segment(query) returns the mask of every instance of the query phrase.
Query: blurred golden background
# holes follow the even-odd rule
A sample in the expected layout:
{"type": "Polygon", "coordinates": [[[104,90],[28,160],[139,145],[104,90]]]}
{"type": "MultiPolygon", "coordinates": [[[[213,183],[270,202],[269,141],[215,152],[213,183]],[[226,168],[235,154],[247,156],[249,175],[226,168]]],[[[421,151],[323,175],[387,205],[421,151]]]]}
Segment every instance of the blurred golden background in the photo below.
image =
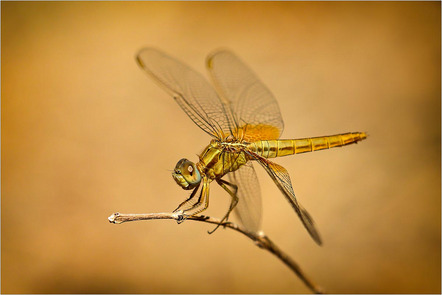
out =
{"type": "MultiPolygon", "coordinates": [[[[314,243],[289,205],[265,172],[257,166],[264,202],[263,230],[300,265],[311,279],[332,293],[441,293],[440,165],[441,117],[440,2],[72,2],[7,2],[1,1],[2,134],[1,263],[2,293],[304,293],[309,291],[285,265],[238,233],[220,229],[213,235],[206,234],[213,226],[197,222],[149,221],[112,225],[106,218],[114,212],[139,213],[171,211],[189,195],[172,181],[171,172],[177,161],[184,157],[194,160],[211,139],[190,121],[176,103],[139,68],[134,58],[137,51],[146,45],[160,48],[205,74],[204,59],[209,52],[220,47],[230,48],[252,68],[278,99],[285,122],[284,139],[326,135],[352,131],[366,131],[371,136],[359,145],[277,159],[290,172],[296,194],[315,220],[325,244],[320,248],[314,243]]],[[[227,208],[229,196],[212,184],[210,208],[204,214],[220,218],[227,208]]]]}

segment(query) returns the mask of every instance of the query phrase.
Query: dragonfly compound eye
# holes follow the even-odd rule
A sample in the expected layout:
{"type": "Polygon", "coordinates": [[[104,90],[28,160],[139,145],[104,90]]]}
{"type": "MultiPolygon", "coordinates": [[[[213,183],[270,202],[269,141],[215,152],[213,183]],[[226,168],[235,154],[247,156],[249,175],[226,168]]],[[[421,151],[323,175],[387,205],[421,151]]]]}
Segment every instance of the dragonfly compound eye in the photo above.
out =
{"type": "Polygon", "coordinates": [[[189,190],[194,188],[199,185],[201,181],[201,177],[200,173],[198,169],[194,163],[186,159],[181,159],[177,164],[172,174],[173,178],[177,183],[179,185],[184,189],[189,190]]]}

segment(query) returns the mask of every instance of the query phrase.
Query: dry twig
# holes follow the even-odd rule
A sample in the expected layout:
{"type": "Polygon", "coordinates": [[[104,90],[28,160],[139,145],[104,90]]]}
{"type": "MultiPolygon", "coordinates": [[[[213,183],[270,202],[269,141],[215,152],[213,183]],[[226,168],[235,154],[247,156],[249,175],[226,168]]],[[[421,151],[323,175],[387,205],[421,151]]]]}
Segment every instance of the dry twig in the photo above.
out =
{"type": "MultiPolygon", "coordinates": [[[[323,293],[322,288],[314,284],[303,272],[297,263],[286,254],[279,249],[263,232],[257,233],[248,231],[236,224],[231,222],[223,222],[222,226],[232,229],[243,234],[254,241],[255,245],[270,252],[280,259],[285,264],[299,277],[312,292],[320,294],[323,293]]],[[[115,213],[108,217],[109,222],[117,224],[130,221],[161,219],[171,219],[180,222],[184,219],[181,214],[173,213],[158,213],[136,214],[131,214],[115,213]]],[[[201,215],[197,216],[187,216],[187,220],[199,221],[214,224],[219,224],[220,220],[206,216],[201,215]]]]}

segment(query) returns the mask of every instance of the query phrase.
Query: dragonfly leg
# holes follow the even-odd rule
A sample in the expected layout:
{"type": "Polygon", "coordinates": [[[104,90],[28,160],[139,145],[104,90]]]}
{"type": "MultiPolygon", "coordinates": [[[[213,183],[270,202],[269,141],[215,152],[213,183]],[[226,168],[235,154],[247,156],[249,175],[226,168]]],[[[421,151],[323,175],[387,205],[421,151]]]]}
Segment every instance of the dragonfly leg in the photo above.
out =
{"type": "MultiPolygon", "coordinates": [[[[198,191],[199,185],[192,191],[192,192],[190,196],[185,200],[181,203],[180,202],[179,206],[172,212],[175,213],[179,211],[183,211],[183,212],[191,209],[194,205],[193,205],[189,208],[185,209],[181,209],[185,206],[188,205],[188,204],[194,197],[197,191],[198,191]]],[[[200,200],[199,200],[198,200],[196,204],[198,204],[200,200]]],[[[201,198],[201,194],[199,198],[200,199],[201,198]]]]}
{"type": "Polygon", "coordinates": [[[215,229],[209,232],[209,234],[212,234],[219,226],[228,221],[229,216],[232,211],[236,206],[238,202],[237,191],[237,186],[233,184],[221,179],[217,179],[217,183],[228,192],[232,199],[228,211],[221,221],[220,222],[215,228],[215,229]],[[233,190],[233,191],[227,187],[229,186],[234,189],[233,190]]]}
{"type": "Polygon", "coordinates": [[[198,190],[198,188],[199,186],[192,191],[191,195],[176,208],[173,212],[174,213],[180,213],[180,217],[182,217],[176,222],[180,223],[184,222],[187,218],[187,214],[184,214],[184,212],[188,211],[200,204],[201,200],[201,193],[196,203],[195,204],[191,204],[189,205],[190,202],[194,197],[198,190]],[[189,208],[184,208],[183,210],[183,207],[187,207],[189,208]]]}
{"type": "Polygon", "coordinates": [[[204,203],[204,206],[199,208],[195,211],[190,214],[192,216],[196,215],[201,212],[205,211],[208,207],[209,203],[209,184],[204,183],[202,188],[200,196],[197,203],[191,208],[188,210],[194,209],[204,203]]]}
{"type": "Polygon", "coordinates": [[[222,184],[230,186],[234,191],[233,192],[229,192],[230,195],[231,193],[235,194],[235,196],[238,190],[238,186],[234,184],[229,182],[222,179],[219,179],[218,182],[222,187],[228,191],[229,191],[229,190],[222,186],[220,183],[224,183],[222,184]]]}
{"type": "Polygon", "coordinates": [[[216,181],[219,183],[218,184],[226,190],[232,198],[232,200],[228,211],[226,215],[223,219],[223,220],[227,221],[230,213],[236,206],[238,202],[238,200],[237,193],[238,189],[237,185],[231,183],[221,179],[220,179],[216,181]],[[228,188],[227,186],[230,186],[233,190],[233,191],[228,188]]]}
{"type": "Polygon", "coordinates": [[[209,202],[209,181],[205,180],[199,196],[197,201],[193,204],[189,204],[190,202],[194,197],[197,191],[199,186],[195,188],[190,197],[180,204],[177,209],[173,211],[176,212],[180,211],[187,216],[193,216],[207,209],[209,202]],[[187,206],[188,207],[183,209],[183,206],[187,206]],[[204,204],[203,208],[201,205],[204,204]]]}

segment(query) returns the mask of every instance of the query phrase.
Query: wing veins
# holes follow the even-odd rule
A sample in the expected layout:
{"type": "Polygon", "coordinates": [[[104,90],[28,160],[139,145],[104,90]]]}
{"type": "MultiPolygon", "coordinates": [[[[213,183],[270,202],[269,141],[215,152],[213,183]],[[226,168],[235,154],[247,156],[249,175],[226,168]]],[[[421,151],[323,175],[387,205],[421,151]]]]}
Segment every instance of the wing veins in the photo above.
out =
{"type": "Polygon", "coordinates": [[[250,154],[257,160],[270,176],[274,181],[277,186],[292,206],[292,207],[298,215],[302,222],[304,226],[317,244],[321,245],[322,243],[320,236],[316,228],[313,220],[309,213],[305,210],[297,200],[292,187],[290,178],[287,170],[283,167],[260,156],[255,153],[249,151],[249,155],[250,154]]]}

